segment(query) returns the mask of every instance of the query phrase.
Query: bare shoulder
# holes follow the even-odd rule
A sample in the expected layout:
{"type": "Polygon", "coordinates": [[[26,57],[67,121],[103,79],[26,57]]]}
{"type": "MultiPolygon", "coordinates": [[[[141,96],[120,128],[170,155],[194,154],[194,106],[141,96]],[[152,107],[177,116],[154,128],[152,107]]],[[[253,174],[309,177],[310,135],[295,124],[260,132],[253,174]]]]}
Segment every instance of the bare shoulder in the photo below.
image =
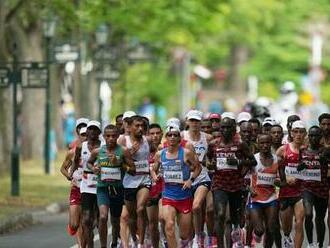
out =
{"type": "Polygon", "coordinates": [[[122,145],[120,146],[126,147],[126,142],[125,135],[122,135],[118,138],[117,143],[117,144],[122,145]]]}

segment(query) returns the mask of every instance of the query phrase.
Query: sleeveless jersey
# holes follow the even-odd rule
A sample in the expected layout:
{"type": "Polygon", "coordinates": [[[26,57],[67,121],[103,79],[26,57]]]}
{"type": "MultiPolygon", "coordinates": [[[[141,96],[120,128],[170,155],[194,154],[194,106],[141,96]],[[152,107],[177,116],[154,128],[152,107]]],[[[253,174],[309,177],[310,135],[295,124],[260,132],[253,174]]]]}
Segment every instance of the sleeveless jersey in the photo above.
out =
{"type": "Polygon", "coordinates": [[[99,153],[97,159],[97,163],[100,168],[100,173],[98,177],[97,187],[118,186],[122,185],[123,171],[122,172],[123,159],[122,161],[123,151],[122,149],[118,144],[115,149],[115,154],[117,162],[115,165],[111,164],[107,151],[107,149],[106,145],[102,145],[99,151],[99,153]]]}
{"type": "Polygon", "coordinates": [[[194,186],[202,182],[211,182],[208,172],[208,170],[202,163],[205,159],[207,153],[208,147],[207,139],[206,137],[206,133],[202,132],[200,132],[200,138],[198,141],[194,141],[191,139],[188,131],[183,131],[183,138],[193,145],[196,153],[200,162],[202,166],[202,169],[200,173],[194,181],[192,185],[193,186],[194,186]]]}
{"type": "Polygon", "coordinates": [[[286,144],[285,147],[284,159],[285,173],[286,176],[291,176],[296,178],[297,179],[295,184],[293,185],[287,185],[283,187],[280,188],[279,195],[280,199],[281,198],[300,197],[301,195],[302,190],[301,186],[300,174],[297,170],[297,166],[299,165],[299,153],[294,152],[290,147],[290,144],[286,144]]]}
{"type": "Polygon", "coordinates": [[[320,158],[321,152],[316,152],[308,151],[306,148],[301,151],[301,161],[307,165],[307,168],[301,171],[301,178],[303,181],[303,188],[308,191],[322,198],[328,198],[327,173],[327,167],[321,167],[320,158]]]}
{"type": "Polygon", "coordinates": [[[88,148],[88,142],[86,141],[82,143],[81,156],[82,165],[83,171],[83,175],[82,180],[80,185],[80,189],[81,193],[87,193],[96,194],[97,175],[93,174],[93,172],[87,167],[87,163],[90,157],[91,153],[91,152],[88,148]]]}
{"type": "MultiPolygon", "coordinates": [[[[149,145],[147,139],[143,135],[143,141],[139,148],[139,150],[132,156],[136,169],[136,175],[131,175],[127,173],[126,172],[123,180],[123,184],[124,188],[137,188],[142,185],[151,184],[150,175],[150,168],[148,159],[149,159],[150,152],[149,145]]],[[[125,136],[126,142],[126,146],[128,149],[132,148],[132,144],[130,136],[125,136]]]]}
{"type": "Polygon", "coordinates": [[[184,163],[184,149],[179,145],[178,156],[176,159],[167,159],[166,154],[167,148],[164,148],[161,152],[161,171],[162,171],[165,183],[164,189],[162,195],[163,198],[167,198],[175,200],[183,200],[192,197],[192,190],[188,189],[182,190],[183,182],[190,178],[190,170],[189,166],[184,163]]]}
{"type": "Polygon", "coordinates": [[[244,175],[242,175],[242,171],[240,167],[236,166],[228,165],[226,158],[240,158],[241,154],[240,155],[239,147],[240,143],[236,141],[231,147],[221,147],[219,144],[212,146],[210,153],[216,158],[216,169],[212,179],[212,190],[218,190],[218,189],[230,192],[235,192],[243,189],[244,185],[244,175]]]}
{"type": "Polygon", "coordinates": [[[264,166],[261,162],[260,157],[260,153],[258,153],[254,155],[257,162],[257,166],[253,169],[252,175],[252,179],[251,183],[252,187],[256,193],[256,196],[252,197],[251,196],[252,202],[267,203],[277,199],[276,193],[276,189],[274,183],[275,180],[277,176],[278,168],[277,158],[276,155],[273,155],[273,164],[270,166],[264,166]]]}

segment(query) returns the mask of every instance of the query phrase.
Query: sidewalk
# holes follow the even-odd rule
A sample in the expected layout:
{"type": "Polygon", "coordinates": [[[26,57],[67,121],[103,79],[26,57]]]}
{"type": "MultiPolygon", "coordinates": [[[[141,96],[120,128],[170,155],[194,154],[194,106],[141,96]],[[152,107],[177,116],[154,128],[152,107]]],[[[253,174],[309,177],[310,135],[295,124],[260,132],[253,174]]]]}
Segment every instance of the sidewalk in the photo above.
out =
{"type": "Polygon", "coordinates": [[[60,152],[57,159],[54,164],[54,171],[52,175],[45,175],[43,168],[43,159],[35,160],[21,161],[20,166],[20,197],[14,197],[10,195],[10,174],[8,173],[1,175],[0,180],[0,234],[17,230],[38,222],[38,217],[49,214],[55,214],[64,211],[68,208],[67,201],[69,194],[70,184],[60,173],[60,167],[65,155],[65,152],[60,152]]]}

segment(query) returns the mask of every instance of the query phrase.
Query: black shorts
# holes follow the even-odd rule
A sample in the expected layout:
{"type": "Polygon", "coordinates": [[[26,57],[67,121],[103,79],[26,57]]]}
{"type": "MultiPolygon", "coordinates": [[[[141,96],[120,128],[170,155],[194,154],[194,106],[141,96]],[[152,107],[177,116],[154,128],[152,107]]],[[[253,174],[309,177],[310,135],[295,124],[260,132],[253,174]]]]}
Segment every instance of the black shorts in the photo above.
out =
{"type": "Polygon", "coordinates": [[[194,195],[198,187],[203,186],[207,188],[209,191],[211,187],[211,181],[206,181],[204,182],[200,182],[193,186],[192,187],[192,194],[194,195]]]}
{"type": "Polygon", "coordinates": [[[149,191],[151,187],[151,185],[149,184],[145,185],[141,185],[137,188],[124,188],[124,199],[127,201],[136,201],[136,197],[139,190],[143,188],[147,188],[149,191]]]}
{"type": "Polygon", "coordinates": [[[161,194],[159,194],[159,196],[153,198],[149,198],[146,205],[147,207],[158,206],[159,201],[161,198],[161,194]]]}
{"type": "Polygon", "coordinates": [[[97,211],[98,209],[97,200],[97,196],[96,194],[88,193],[81,193],[81,203],[82,211],[86,210],[93,211],[97,211]]]}
{"type": "Polygon", "coordinates": [[[300,196],[298,197],[293,197],[281,198],[280,201],[280,210],[283,211],[289,207],[294,207],[294,205],[302,199],[300,196]]]}

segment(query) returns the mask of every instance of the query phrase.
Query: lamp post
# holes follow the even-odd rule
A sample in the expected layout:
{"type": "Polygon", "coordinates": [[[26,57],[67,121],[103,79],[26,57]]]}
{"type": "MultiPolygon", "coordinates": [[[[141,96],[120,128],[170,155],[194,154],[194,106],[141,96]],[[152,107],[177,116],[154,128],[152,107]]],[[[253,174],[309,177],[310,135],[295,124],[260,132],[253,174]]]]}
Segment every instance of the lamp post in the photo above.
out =
{"type": "Polygon", "coordinates": [[[46,62],[48,70],[47,74],[46,91],[46,97],[45,120],[45,135],[44,158],[45,162],[44,166],[45,172],[46,174],[50,174],[50,130],[51,126],[50,119],[51,104],[50,83],[50,75],[51,53],[51,42],[53,37],[54,37],[56,25],[56,20],[50,16],[44,21],[43,26],[43,31],[46,43],[46,62]]]}
{"type": "MultiPolygon", "coordinates": [[[[108,28],[105,24],[101,24],[97,29],[95,34],[96,42],[98,46],[98,51],[102,50],[105,46],[107,42],[109,31],[108,32],[108,28]]],[[[101,124],[102,122],[102,108],[101,89],[101,80],[99,80],[98,85],[99,83],[98,88],[99,92],[98,97],[99,104],[98,105],[98,118],[101,124]]],[[[102,65],[102,70],[104,70],[103,66],[103,62],[102,65]]]]}

